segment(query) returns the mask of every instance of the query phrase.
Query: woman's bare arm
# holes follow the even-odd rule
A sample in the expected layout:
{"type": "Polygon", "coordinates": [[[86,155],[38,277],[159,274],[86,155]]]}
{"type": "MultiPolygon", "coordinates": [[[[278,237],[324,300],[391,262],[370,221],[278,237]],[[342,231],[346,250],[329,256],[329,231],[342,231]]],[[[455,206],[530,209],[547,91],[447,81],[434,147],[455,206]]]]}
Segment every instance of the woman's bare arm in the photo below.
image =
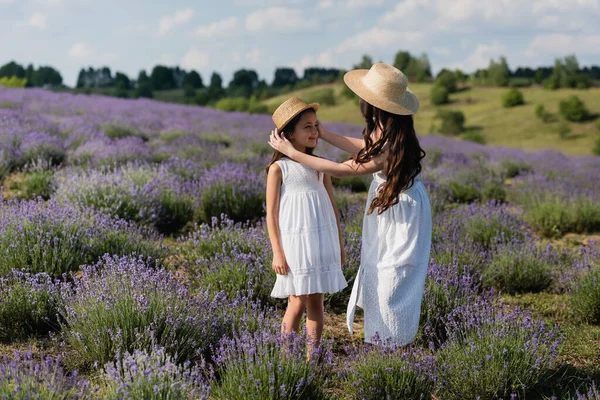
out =
{"type": "Polygon", "coordinates": [[[338,163],[306,154],[295,149],[291,143],[286,138],[279,135],[277,131],[272,131],[270,138],[269,145],[294,160],[326,174],[336,177],[359,176],[371,174],[383,170],[385,159],[387,153],[385,152],[375,157],[369,162],[362,164],[358,163],[353,160],[349,160],[342,163],[338,163]]]}
{"type": "Polygon", "coordinates": [[[279,213],[281,186],[283,177],[281,169],[278,164],[272,164],[269,169],[267,176],[266,203],[266,214],[267,226],[273,252],[273,258],[272,267],[275,272],[280,275],[287,275],[288,271],[288,267],[280,238],[279,219],[279,213]]]}
{"type": "Polygon", "coordinates": [[[336,134],[325,129],[319,120],[318,126],[319,136],[328,143],[348,153],[356,155],[361,149],[365,147],[364,139],[355,138],[336,134]]]}

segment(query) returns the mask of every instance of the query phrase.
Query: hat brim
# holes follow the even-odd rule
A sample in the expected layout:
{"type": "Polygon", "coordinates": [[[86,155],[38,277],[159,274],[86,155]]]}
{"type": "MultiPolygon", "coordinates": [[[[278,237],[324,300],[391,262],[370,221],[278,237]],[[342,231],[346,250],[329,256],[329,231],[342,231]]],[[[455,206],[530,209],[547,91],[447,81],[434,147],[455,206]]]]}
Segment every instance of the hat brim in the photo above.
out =
{"type": "Polygon", "coordinates": [[[376,94],[364,85],[363,79],[369,70],[365,69],[358,69],[347,72],[344,76],[344,82],[355,94],[368,103],[378,108],[393,114],[402,115],[413,115],[419,110],[419,102],[415,94],[407,88],[403,96],[397,99],[386,99],[376,94]]]}
{"type": "Polygon", "coordinates": [[[310,103],[300,108],[290,115],[285,122],[281,124],[277,127],[279,131],[283,130],[289,123],[292,120],[298,115],[303,112],[309,109],[313,109],[316,113],[321,105],[318,103],[310,103]]]}

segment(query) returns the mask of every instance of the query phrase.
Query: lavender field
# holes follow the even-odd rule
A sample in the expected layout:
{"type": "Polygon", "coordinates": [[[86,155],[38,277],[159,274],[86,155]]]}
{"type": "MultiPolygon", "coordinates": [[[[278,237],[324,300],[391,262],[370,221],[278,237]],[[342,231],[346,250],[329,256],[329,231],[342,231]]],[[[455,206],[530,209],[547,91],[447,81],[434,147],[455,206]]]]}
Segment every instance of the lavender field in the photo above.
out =
{"type": "MultiPolygon", "coordinates": [[[[253,115],[156,102],[54,93],[33,89],[0,89],[0,353],[0,398],[105,399],[553,399],[600,399],[600,156],[568,156],[557,151],[532,152],[493,147],[436,136],[420,137],[426,152],[422,176],[432,203],[434,231],[432,253],[417,340],[403,349],[363,346],[359,317],[352,337],[345,329],[345,307],[359,262],[362,215],[368,178],[336,180],[335,194],[341,213],[348,261],[343,270],[350,285],[344,292],[326,296],[326,340],[319,356],[307,363],[303,336],[287,339],[285,353],[278,326],[286,303],[268,297],[275,279],[264,219],[265,167],[272,152],[266,141],[273,124],[269,115],[253,115]]],[[[323,122],[329,131],[360,136],[361,126],[323,122]]],[[[315,153],[338,161],[347,156],[321,142],[315,153]]]]}

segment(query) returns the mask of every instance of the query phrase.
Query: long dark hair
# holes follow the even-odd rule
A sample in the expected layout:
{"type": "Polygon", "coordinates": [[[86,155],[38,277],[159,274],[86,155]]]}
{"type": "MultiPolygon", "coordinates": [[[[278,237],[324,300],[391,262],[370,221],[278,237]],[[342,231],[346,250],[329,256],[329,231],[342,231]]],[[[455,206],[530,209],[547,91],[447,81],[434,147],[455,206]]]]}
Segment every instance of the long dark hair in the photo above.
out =
{"type": "Polygon", "coordinates": [[[377,207],[379,215],[398,202],[399,193],[413,186],[415,177],[422,171],[421,160],[427,155],[421,147],[415,133],[412,115],[396,115],[375,107],[361,99],[360,108],[366,122],[363,132],[365,147],[359,151],[357,155],[352,157],[357,163],[362,164],[369,162],[372,158],[384,151],[386,145],[388,153],[383,170],[386,176],[386,181],[369,206],[368,214],[371,214],[377,207]],[[378,126],[382,127],[381,137],[374,143],[371,135],[378,126]]]}
{"type": "MultiPolygon", "coordinates": [[[[281,132],[283,132],[285,138],[289,140],[291,136],[294,131],[296,126],[303,115],[307,112],[315,112],[313,108],[309,108],[300,113],[296,116],[287,124],[282,128],[281,132]]],[[[265,170],[267,174],[272,164],[281,159],[287,156],[280,152],[275,149],[273,155],[265,170]]],[[[306,147],[306,154],[312,155],[315,148],[310,148],[306,147]]]]}

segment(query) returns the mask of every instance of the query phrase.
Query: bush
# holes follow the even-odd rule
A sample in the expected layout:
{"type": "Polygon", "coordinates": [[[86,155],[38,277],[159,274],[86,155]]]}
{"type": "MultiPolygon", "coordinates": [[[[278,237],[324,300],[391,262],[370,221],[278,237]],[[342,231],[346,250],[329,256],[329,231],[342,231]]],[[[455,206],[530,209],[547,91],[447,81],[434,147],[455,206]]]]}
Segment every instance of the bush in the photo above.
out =
{"type": "Polygon", "coordinates": [[[513,240],[521,240],[524,238],[519,229],[512,225],[518,223],[517,221],[507,221],[515,218],[505,214],[506,210],[504,213],[488,215],[477,215],[470,218],[465,222],[465,234],[475,243],[488,250],[494,248],[497,244],[513,240]]]}
{"type": "Polygon", "coordinates": [[[25,175],[22,188],[22,193],[21,198],[32,199],[40,197],[47,201],[51,197],[55,190],[56,183],[53,171],[36,171],[25,175]]]}
{"type": "Polygon", "coordinates": [[[527,195],[521,201],[524,206],[525,214],[525,220],[540,233],[543,237],[550,238],[555,238],[560,237],[568,232],[579,233],[590,233],[600,230],[600,204],[587,197],[579,196],[573,196],[566,199],[562,196],[552,193],[545,193],[541,192],[527,195]]]}
{"type": "Polygon", "coordinates": [[[562,341],[557,329],[547,329],[542,321],[533,321],[530,314],[517,309],[511,313],[501,310],[493,311],[487,307],[482,313],[480,304],[469,310],[471,317],[462,328],[456,331],[455,337],[448,341],[437,354],[437,361],[439,378],[437,396],[444,399],[484,398],[488,399],[509,398],[513,393],[522,398],[528,398],[527,393],[547,376],[556,363],[556,352],[562,341]]]}
{"type": "MultiPolygon", "coordinates": [[[[424,345],[438,347],[444,343],[452,333],[450,321],[463,320],[469,316],[459,312],[464,308],[478,304],[481,300],[480,294],[481,288],[479,277],[476,273],[472,273],[470,265],[461,263],[454,257],[448,262],[439,259],[438,254],[434,254],[434,259],[430,262],[422,302],[419,327],[419,333],[417,337],[417,343],[424,345]]],[[[490,297],[488,294],[484,294],[484,298],[490,297]]]]}
{"type": "Polygon", "coordinates": [[[583,321],[594,324],[600,324],[600,267],[596,266],[592,266],[592,269],[581,277],[575,286],[571,294],[570,306],[577,318],[583,321]]]}
{"type": "Polygon", "coordinates": [[[439,131],[444,134],[452,136],[458,135],[464,131],[465,117],[463,111],[439,110],[437,111],[436,118],[441,120],[441,125],[439,131]]]}
{"type": "Polygon", "coordinates": [[[39,360],[34,358],[31,351],[22,354],[16,349],[13,358],[4,357],[0,362],[0,397],[7,399],[48,399],[63,400],[92,398],[92,392],[89,382],[78,377],[77,370],[70,375],[66,375],[60,365],[61,357],[46,357],[42,356],[39,360]]]}
{"type": "Polygon", "coordinates": [[[143,82],[145,83],[138,84],[134,92],[134,97],[137,98],[152,98],[153,96],[152,87],[150,83],[148,82],[143,82]]]}
{"type": "Polygon", "coordinates": [[[14,270],[5,278],[0,278],[0,326],[0,341],[9,342],[27,338],[34,335],[42,335],[57,328],[58,324],[56,318],[58,307],[59,294],[60,286],[44,273],[33,275],[14,270]]]}
{"type": "Polygon", "coordinates": [[[521,91],[515,88],[513,88],[508,91],[504,95],[502,100],[502,104],[504,108],[509,108],[525,104],[523,94],[521,91]]]}
{"type": "Polygon", "coordinates": [[[106,137],[113,139],[121,139],[132,136],[137,137],[147,142],[149,139],[147,135],[143,133],[138,131],[132,127],[118,123],[110,124],[104,126],[104,132],[106,137]]]}
{"type": "Polygon", "coordinates": [[[187,362],[180,365],[175,364],[172,357],[162,348],[155,347],[149,352],[135,350],[132,355],[127,352],[122,356],[118,353],[116,362],[107,363],[104,368],[109,388],[105,395],[106,399],[183,399],[206,399],[209,391],[209,387],[199,367],[187,362]]]}
{"type": "Polygon", "coordinates": [[[256,172],[241,164],[222,164],[204,173],[201,180],[202,192],[200,200],[201,204],[200,219],[204,222],[210,222],[213,217],[220,218],[224,214],[236,222],[245,222],[249,220],[257,220],[265,216],[264,204],[265,200],[264,181],[256,172]]]}
{"type": "Polygon", "coordinates": [[[571,131],[571,129],[568,123],[564,121],[561,121],[559,124],[558,129],[558,133],[560,138],[562,139],[566,139],[571,131]]]}
{"type": "Polygon", "coordinates": [[[596,155],[600,156],[600,134],[596,136],[595,142],[592,151],[593,154],[596,155]]]}
{"type": "Polygon", "coordinates": [[[60,277],[64,273],[77,270],[80,265],[94,262],[105,253],[121,255],[135,253],[153,259],[163,258],[165,251],[158,244],[158,237],[127,222],[90,209],[81,210],[61,206],[52,200],[47,203],[39,200],[5,203],[0,203],[0,255],[0,276],[7,276],[13,268],[26,269],[33,273],[44,272],[54,277],[60,277]]]}
{"type": "Polygon", "coordinates": [[[336,104],[333,88],[328,88],[326,89],[322,89],[315,91],[313,91],[307,94],[304,99],[306,103],[311,103],[315,102],[321,105],[328,105],[332,106],[336,104]]]}
{"type": "Polygon", "coordinates": [[[544,105],[542,104],[537,104],[535,108],[535,115],[545,123],[551,122],[554,118],[552,114],[546,111],[544,105]]]}
{"type": "Polygon", "coordinates": [[[530,244],[518,242],[516,246],[505,246],[493,257],[492,261],[484,270],[482,275],[485,286],[494,287],[502,291],[510,294],[521,293],[535,293],[548,289],[552,283],[552,269],[553,267],[542,252],[538,251],[533,243],[530,244]]]}
{"type": "Polygon", "coordinates": [[[354,177],[332,178],[332,184],[336,187],[345,188],[349,188],[353,192],[367,192],[369,187],[370,182],[363,176],[356,176],[354,177]]]}
{"type": "Polygon", "coordinates": [[[46,133],[32,132],[24,135],[21,141],[19,152],[20,150],[22,164],[32,164],[43,160],[47,162],[51,165],[58,165],[62,163],[65,157],[65,150],[63,141],[61,138],[46,133]]]}
{"type": "Polygon", "coordinates": [[[212,388],[211,396],[218,400],[242,400],[250,398],[261,399],[326,399],[324,388],[327,375],[333,366],[331,351],[322,348],[312,355],[311,361],[307,361],[306,344],[304,337],[292,334],[283,338],[277,327],[264,327],[261,331],[251,334],[244,332],[235,335],[235,339],[223,339],[215,360],[216,372],[220,379],[218,385],[212,388]]]}
{"type": "Polygon", "coordinates": [[[341,383],[344,393],[356,399],[430,399],[434,391],[433,371],[434,359],[430,356],[425,356],[416,351],[409,349],[374,347],[355,351],[351,356],[351,361],[345,363],[341,383]]]}
{"type": "Polygon", "coordinates": [[[243,97],[228,97],[220,99],[215,105],[215,108],[223,111],[230,112],[236,111],[239,112],[245,112],[248,110],[250,103],[248,99],[243,97]]]}
{"type": "Polygon", "coordinates": [[[445,88],[449,93],[453,93],[457,91],[457,79],[455,74],[451,71],[443,69],[438,75],[435,80],[434,85],[438,85],[445,88]]]}
{"type": "Polygon", "coordinates": [[[129,164],[114,170],[103,168],[96,170],[89,170],[71,171],[58,176],[58,186],[55,198],[62,202],[67,202],[82,207],[92,207],[118,217],[144,225],[154,226],[159,232],[168,234],[178,232],[189,222],[193,220],[197,204],[196,194],[198,190],[197,184],[190,182],[185,182],[169,170],[168,166],[152,166],[129,164]]]}
{"type": "Polygon", "coordinates": [[[111,257],[107,255],[94,266],[82,268],[82,275],[74,278],[73,288],[63,291],[60,312],[62,319],[64,338],[75,355],[74,362],[83,366],[90,366],[96,361],[103,364],[114,360],[117,354],[139,350],[151,351],[154,346],[164,347],[177,363],[188,361],[198,361],[209,356],[210,349],[229,328],[221,310],[225,307],[223,295],[212,296],[207,292],[202,291],[192,296],[185,284],[181,283],[178,277],[163,269],[150,269],[140,258],[126,257],[111,257]]]}
{"type": "Polygon", "coordinates": [[[480,132],[476,130],[468,130],[462,135],[463,139],[472,142],[480,144],[485,144],[486,142],[485,136],[480,132]]]}
{"type": "Polygon", "coordinates": [[[431,97],[431,101],[432,105],[436,106],[450,103],[449,102],[449,93],[446,87],[442,85],[436,84],[432,86],[430,95],[431,97]]]}
{"type": "Polygon", "coordinates": [[[560,113],[566,120],[574,122],[580,122],[586,120],[589,116],[589,112],[585,106],[583,102],[578,96],[573,95],[565,99],[560,101],[559,106],[560,113]]]}
{"type": "Polygon", "coordinates": [[[522,161],[514,160],[503,160],[502,163],[502,167],[505,169],[507,178],[513,178],[517,176],[521,176],[529,172],[533,169],[531,165],[522,161]]]}

